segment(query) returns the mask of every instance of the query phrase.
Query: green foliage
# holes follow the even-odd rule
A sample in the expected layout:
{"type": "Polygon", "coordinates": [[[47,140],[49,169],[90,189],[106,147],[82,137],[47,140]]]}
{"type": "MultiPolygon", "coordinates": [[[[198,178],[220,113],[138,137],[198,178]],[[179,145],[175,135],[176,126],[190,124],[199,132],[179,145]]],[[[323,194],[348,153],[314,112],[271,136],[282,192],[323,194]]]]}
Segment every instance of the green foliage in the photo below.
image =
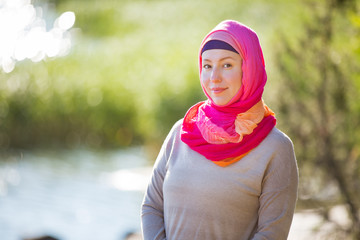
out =
{"type": "MultiPolygon", "coordinates": [[[[342,231],[352,234],[354,239],[360,239],[360,219],[358,213],[360,204],[358,179],[360,168],[359,139],[360,131],[356,126],[360,125],[359,67],[358,54],[355,50],[359,43],[359,27],[356,23],[355,9],[346,7],[342,1],[328,1],[312,2],[308,1],[308,7],[309,21],[304,21],[301,30],[303,34],[294,41],[290,41],[288,36],[282,36],[276,47],[276,62],[280,71],[279,76],[283,83],[280,89],[281,93],[278,98],[281,119],[287,119],[280,125],[293,138],[297,155],[303,175],[317,176],[310,178],[302,178],[300,182],[300,199],[313,195],[314,200],[339,201],[347,205],[352,223],[351,227],[342,231]],[[331,195],[326,195],[326,189],[336,185],[337,190],[331,195]],[[316,181],[316,190],[311,193],[312,183],[316,181]],[[353,39],[348,46],[349,39],[353,39]]],[[[351,0],[345,3],[350,4],[351,0]]]]}
{"type": "Polygon", "coordinates": [[[251,26],[260,33],[261,39],[265,39],[270,33],[268,25],[280,23],[282,14],[289,5],[278,5],[284,1],[267,2],[263,1],[238,1],[232,0],[218,1],[179,1],[146,0],[128,1],[89,1],[77,0],[51,1],[39,0],[33,2],[38,6],[47,3],[55,5],[58,12],[71,11],[75,12],[76,20],[73,32],[73,46],[69,55],[36,63],[26,61],[18,63],[14,71],[8,74],[0,72],[0,144],[1,148],[14,147],[75,147],[86,145],[93,147],[110,147],[127,146],[135,144],[160,144],[174,122],[183,117],[190,106],[205,98],[199,83],[197,63],[198,48],[202,39],[216,24],[225,19],[235,19],[251,26]],[[276,10],[278,14],[270,14],[276,10]]]}

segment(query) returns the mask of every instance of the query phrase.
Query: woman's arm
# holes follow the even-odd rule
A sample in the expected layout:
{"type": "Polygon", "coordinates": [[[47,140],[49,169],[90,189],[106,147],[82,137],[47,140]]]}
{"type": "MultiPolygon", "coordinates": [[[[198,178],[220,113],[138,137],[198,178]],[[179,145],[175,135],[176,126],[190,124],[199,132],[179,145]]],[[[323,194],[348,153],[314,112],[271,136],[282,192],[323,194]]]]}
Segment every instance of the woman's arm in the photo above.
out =
{"type": "Polygon", "coordinates": [[[143,200],[141,211],[141,221],[142,233],[145,240],[162,240],[166,239],[163,211],[163,184],[167,169],[167,165],[169,153],[171,152],[174,136],[179,129],[178,128],[181,123],[180,120],[173,128],[168,135],[164,142],[154,165],[152,176],[143,200]]]}
{"type": "Polygon", "coordinates": [[[280,140],[280,146],[278,146],[266,170],[262,184],[262,192],[259,198],[260,204],[258,214],[259,214],[257,231],[252,240],[268,239],[281,240],[286,240],[291,224],[297,199],[298,179],[298,170],[292,142],[289,138],[286,137],[280,140]]]}
{"type": "Polygon", "coordinates": [[[141,212],[141,224],[144,240],[160,240],[166,239],[163,214],[163,190],[162,192],[163,183],[166,172],[166,156],[164,146],[163,146],[159,154],[154,166],[152,176],[143,200],[141,212]]]}

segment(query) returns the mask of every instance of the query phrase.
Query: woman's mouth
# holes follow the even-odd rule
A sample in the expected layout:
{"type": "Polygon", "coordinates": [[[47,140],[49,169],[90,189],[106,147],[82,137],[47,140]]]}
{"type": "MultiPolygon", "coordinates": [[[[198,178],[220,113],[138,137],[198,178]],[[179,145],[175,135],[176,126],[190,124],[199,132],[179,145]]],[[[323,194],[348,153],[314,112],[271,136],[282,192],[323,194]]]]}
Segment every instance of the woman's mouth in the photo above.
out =
{"type": "Polygon", "coordinates": [[[228,88],[217,87],[215,88],[210,88],[210,91],[214,93],[215,94],[219,94],[226,90],[228,88]]]}

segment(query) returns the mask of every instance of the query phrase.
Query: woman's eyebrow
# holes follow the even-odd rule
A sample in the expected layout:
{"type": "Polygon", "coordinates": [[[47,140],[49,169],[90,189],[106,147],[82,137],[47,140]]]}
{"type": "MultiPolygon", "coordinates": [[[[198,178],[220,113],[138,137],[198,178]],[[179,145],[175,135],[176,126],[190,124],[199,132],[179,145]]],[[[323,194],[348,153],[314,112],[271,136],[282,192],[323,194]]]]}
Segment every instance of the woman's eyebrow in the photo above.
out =
{"type": "MultiPolygon", "coordinates": [[[[236,60],[232,57],[230,56],[226,57],[224,57],[219,59],[218,61],[222,61],[228,59],[236,60]]],[[[207,61],[211,62],[211,59],[209,59],[205,58],[204,60],[203,58],[203,61],[207,61]]]]}

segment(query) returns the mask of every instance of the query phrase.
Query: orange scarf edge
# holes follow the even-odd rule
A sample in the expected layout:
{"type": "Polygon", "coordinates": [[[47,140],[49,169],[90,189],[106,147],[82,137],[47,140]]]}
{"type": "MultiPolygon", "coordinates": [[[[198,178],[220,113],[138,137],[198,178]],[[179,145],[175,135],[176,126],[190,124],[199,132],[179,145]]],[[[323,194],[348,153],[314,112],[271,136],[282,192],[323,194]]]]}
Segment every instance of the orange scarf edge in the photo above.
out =
{"type": "Polygon", "coordinates": [[[238,161],[248,154],[251,150],[237,157],[232,158],[228,158],[220,161],[214,161],[212,162],[219,166],[221,167],[225,167],[229,165],[238,161]]]}

